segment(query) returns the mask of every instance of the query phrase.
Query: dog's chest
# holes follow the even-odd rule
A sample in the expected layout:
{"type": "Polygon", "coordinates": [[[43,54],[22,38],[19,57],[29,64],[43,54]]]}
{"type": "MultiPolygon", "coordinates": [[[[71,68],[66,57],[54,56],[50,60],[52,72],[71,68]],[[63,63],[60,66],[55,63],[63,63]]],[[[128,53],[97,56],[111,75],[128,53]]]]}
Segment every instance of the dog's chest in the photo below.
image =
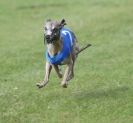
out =
{"type": "Polygon", "coordinates": [[[72,52],[73,52],[74,43],[75,39],[74,41],[75,38],[72,32],[67,29],[62,29],[60,33],[60,39],[62,39],[58,42],[61,42],[61,46],[63,46],[59,49],[58,50],[57,46],[53,45],[53,42],[52,44],[48,44],[46,54],[46,58],[51,64],[60,65],[66,64],[70,62],[70,57],[72,52]]]}
{"type": "Polygon", "coordinates": [[[58,53],[61,48],[58,43],[58,45],[56,44],[47,44],[47,49],[50,56],[53,56],[58,53]]]}

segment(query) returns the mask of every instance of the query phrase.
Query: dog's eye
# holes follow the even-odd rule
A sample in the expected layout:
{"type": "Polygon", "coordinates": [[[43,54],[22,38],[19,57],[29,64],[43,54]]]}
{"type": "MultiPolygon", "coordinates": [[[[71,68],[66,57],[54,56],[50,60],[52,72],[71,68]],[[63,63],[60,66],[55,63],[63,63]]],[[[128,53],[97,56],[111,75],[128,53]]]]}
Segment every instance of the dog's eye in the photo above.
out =
{"type": "Polygon", "coordinates": [[[58,31],[57,27],[56,29],[55,27],[53,30],[54,33],[58,31]]]}

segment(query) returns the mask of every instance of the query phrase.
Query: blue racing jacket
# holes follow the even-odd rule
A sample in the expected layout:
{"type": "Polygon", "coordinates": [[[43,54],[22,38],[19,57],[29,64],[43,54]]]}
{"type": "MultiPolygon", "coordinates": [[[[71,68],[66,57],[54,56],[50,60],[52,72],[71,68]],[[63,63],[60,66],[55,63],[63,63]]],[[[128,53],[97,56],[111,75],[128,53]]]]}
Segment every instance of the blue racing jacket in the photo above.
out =
{"type": "Polygon", "coordinates": [[[60,39],[61,38],[63,42],[63,47],[61,51],[56,55],[54,56],[50,56],[47,50],[46,53],[46,60],[50,62],[51,64],[60,65],[61,65],[61,63],[64,59],[68,57],[72,51],[74,42],[74,37],[75,37],[73,33],[69,29],[63,28],[60,30],[60,37],[61,35],[60,39]]]}

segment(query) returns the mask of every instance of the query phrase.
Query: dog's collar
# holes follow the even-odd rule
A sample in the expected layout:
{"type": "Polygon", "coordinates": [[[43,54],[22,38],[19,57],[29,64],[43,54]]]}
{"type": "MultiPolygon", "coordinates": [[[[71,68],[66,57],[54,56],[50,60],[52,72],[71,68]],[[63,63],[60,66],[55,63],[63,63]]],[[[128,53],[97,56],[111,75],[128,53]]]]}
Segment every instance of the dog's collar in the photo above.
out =
{"type": "Polygon", "coordinates": [[[60,52],[57,54],[51,57],[48,52],[47,50],[46,53],[46,57],[47,61],[48,61],[52,64],[61,65],[62,61],[69,56],[72,51],[73,44],[74,40],[74,36],[72,32],[68,29],[64,28],[63,27],[60,31],[60,37],[63,42],[63,47],[61,51],[62,52],[60,52]]]}

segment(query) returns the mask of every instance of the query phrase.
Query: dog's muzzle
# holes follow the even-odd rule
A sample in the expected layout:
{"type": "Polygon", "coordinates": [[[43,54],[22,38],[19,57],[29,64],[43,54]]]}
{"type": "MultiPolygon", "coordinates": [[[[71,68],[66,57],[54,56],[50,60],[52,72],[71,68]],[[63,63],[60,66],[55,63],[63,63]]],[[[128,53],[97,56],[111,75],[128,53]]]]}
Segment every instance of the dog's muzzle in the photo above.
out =
{"type": "Polygon", "coordinates": [[[49,35],[44,35],[44,43],[46,40],[46,43],[52,43],[51,38],[51,36],[49,35]]]}
{"type": "Polygon", "coordinates": [[[45,37],[47,41],[50,41],[50,35],[46,35],[45,37]]]}
{"type": "Polygon", "coordinates": [[[45,39],[47,43],[53,43],[60,38],[59,37],[58,35],[52,35],[54,34],[50,35],[45,35],[45,39]]]}

